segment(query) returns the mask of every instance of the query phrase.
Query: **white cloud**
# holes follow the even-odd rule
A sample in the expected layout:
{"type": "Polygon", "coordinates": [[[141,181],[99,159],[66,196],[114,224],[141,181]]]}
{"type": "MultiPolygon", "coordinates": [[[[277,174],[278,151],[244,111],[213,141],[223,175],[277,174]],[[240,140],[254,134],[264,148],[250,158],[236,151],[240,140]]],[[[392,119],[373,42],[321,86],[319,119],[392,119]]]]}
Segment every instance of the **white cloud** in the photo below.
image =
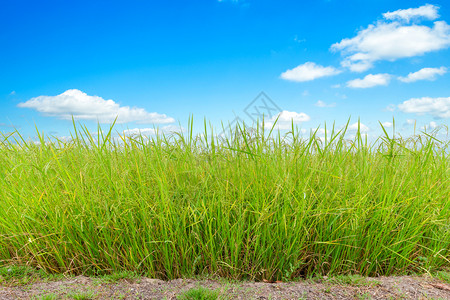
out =
{"type": "Polygon", "coordinates": [[[391,111],[391,112],[395,111],[396,107],[397,106],[393,104],[389,104],[385,109],[387,111],[391,111]]]}
{"type": "Polygon", "coordinates": [[[439,7],[429,4],[416,8],[401,9],[391,12],[384,13],[383,16],[385,19],[392,20],[403,20],[410,23],[410,20],[424,18],[422,19],[433,20],[439,18],[438,11],[439,7]]]}
{"type": "Polygon", "coordinates": [[[440,97],[436,98],[426,97],[420,98],[413,98],[409,99],[398,105],[398,108],[402,111],[406,113],[415,113],[421,115],[426,114],[430,114],[436,117],[441,118],[450,118],[450,97],[440,97]]]}
{"type": "Polygon", "coordinates": [[[31,99],[23,103],[19,103],[17,107],[26,108],[30,108],[42,113],[47,116],[51,116],[69,120],[73,117],[78,120],[95,120],[101,123],[111,123],[117,118],[118,123],[132,122],[161,124],[162,123],[171,123],[176,120],[163,114],[159,114],[155,112],[147,112],[145,109],[120,105],[112,100],[106,100],[97,96],[90,96],[80,90],[72,89],[56,96],[39,96],[31,99]]]}
{"type": "Polygon", "coordinates": [[[414,125],[416,122],[416,120],[414,119],[407,119],[406,122],[406,124],[410,125],[414,125]]]}
{"type": "Polygon", "coordinates": [[[332,88],[339,88],[342,86],[339,84],[335,84],[330,87],[332,88]]]}
{"type": "Polygon", "coordinates": [[[370,129],[370,128],[362,123],[360,123],[356,122],[348,126],[348,130],[351,131],[357,131],[359,126],[359,128],[361,133],[366,133],[371,130],[370,129]]]}
{"type": "Polygon", "coordinates": [[[153,135],[156,133],[156,129],[152,128],[136,128],[132,129],[127,129],[123,131],[123,134],[128,136],[141,135],[153,135]]]}
{"type": "Polygon", "coordinates": [[[370,25],[365,29],[360,30],[355,37],[342,39],[341,41],[332,45],[330,50],[339,51],[344,55],[344,59],[341,64],[346,67],[355,72],[362,72],[371,68],[376,61],[383,60],[394,61],[401,58],[412,57],[424,54],[431,51],[435,51],[446,48],[450,46],[450,26],[444,21],[435,21],[432,27],[424,25],[412,24],[405,24],[404,20],[408,21],[412,18],[418,19],[419,17],[431,19],[437,18],[437,7],[433,6],[425,6],[415,9],[399,10],[399,11],[383,14],[388,21],[380,21],[370,25]],[[433,8],[436,12],[435,16],[433,13],[433,8]]]}
{"type": "MultiPolygon", "coordinates": [[[[357,135],[358,130],[358,125],[360,129],[359,133],[362,138],[368,138],[369,136],[369,134],[370,128],[364,124],[360,122],[359,125],[358,124],[358,122],[355,122],[355,123],[348,125],[347,129],[345,134],[346,138],[350,139],[354,139],[357,135]]],[[[345,127],[346,126],[342,126],[341,129],[344,129],[345,127]]]]}
{"type": "Polygon", "coordinates": [[[318,100],[315,104],[315,106],[320,107],[335,107],[336,105],[336,103],[332,103],[328,104],[321,100],[318,100]]]}
{"type": "Polygon", "coordinates": [[[310,81],[318,78],[335,75],[342,72],[330,66],[326,67],[316,64],[313,62],[307,62],[294,68],[286,71],[281,74],[281,78],[287,80],[299,82],[310,81]]]}
{"type": "Polygon", "coordinates": [[[369,88],[380,85],[386,86],[389,82],[391,76],[388,74],[369,74],[362,79],[357,79],[351,80],[347,82],[347,87],[356,88],[369,88]]]}
{"type": "Polygon", "coordinates": [[[393,123],[391,122],[382,122],[382,126],[386,128],[391,128],[393,125],[393,123]]]}
{"type": "Polygon", "coordinates": [[[161,131],[166,132],[173,133],[171,132],[176,132],[180,133],[185,131],[185,128],[181,126],[177,125],[168,125],[161,128],[161,131]]]}
{"type": "Polygon", "coordinates": [[[432,121],[428,124],[425,125],[420,129],[425,130],[432,130],[437,128],[438,126],[438,124],[434,121],[432,121]]]}
{"type": "Polygon", "coordinates": [[[347,99],[347,96],[345,94],[335,93],[335,96],[343,99],[347,99]]]}
{"type": "Polygon", "coordinates": [[[409,73],[407,77],[397,77],[400,81],[408,83],[417,81],[422,80],[429,80],[431,81],[436,79],[437,75],[443,75],[447,72],[447,68],[443,67],[439,67],[441,68],[424,68],[416,72],[410,73],[409,73]]]}
{"type": "Polygon", "coordinates": [[[12,90],[14,91],[11,91],[9,95],[15,95],[16,93],[16,91],[12,90]]]}
{"type": "Polygon", "coordinates": [[[15,128],[21,128],[19,127],[18,127],[13,124],[0,123],[0,127],[4,127],[15,128]]]}
{"type": "Polygon", "coordinates": [[[306,115],[308,114],[302,113],[292,112],[284,110],[271,118],[271,119],[266,122],[265,121],[264,127],[268,129],[272,128],[273,127],[276,120],[278,120],[277,121],[274,128],[277,129],[284,130],[291,129],[292,125],[292,123],[297,124],[304,122],[306,122],[310,120],[310,116],[306,115]]]}
{"type": "Polygon", "coordinates": [[[434,136],[437,136],[448,139],[449,135],[447,134],[449,133],[448,129],[448,125],[447,125],[444,123],[440,123],[440,124],[434,121],[432,121],[428,123],[421,127],[421,130],[431,133],[433,133],[434,136]]]}
{"type": "Polygon", "coordinates": [[[363,72],[373,67],[373,62],[369,60],[363,61],[359,61],[355,62],[355,61],[357,58],[357,56],[354,56],[350,58],[347,58],[341,62],[341,65],[344,67],[348,68],[353,72],[363,72]]]}
{"type": "Polygon", "coordinates": [[[295,42],[300,43],[306,42],[306,39],[303,38],[303,39],[298,38],[297,34],[296,36],[295,34],[294,40],[295,42]]]}
{"type": "Polygon", "coordinates": [[[437,126],[437,123],[433,121],[432,120],[429,124],[429,127],[434,128],[438,127],[437,126]]]}

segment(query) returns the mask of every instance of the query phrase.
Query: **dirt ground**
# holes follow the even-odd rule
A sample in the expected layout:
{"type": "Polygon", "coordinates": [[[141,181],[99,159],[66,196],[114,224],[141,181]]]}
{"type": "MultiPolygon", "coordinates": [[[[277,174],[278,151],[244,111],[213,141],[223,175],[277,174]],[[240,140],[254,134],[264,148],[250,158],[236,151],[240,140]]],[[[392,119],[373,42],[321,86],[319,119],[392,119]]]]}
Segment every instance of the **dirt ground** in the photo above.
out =
{"type": "Polygon", "coordinates": [[[133,281],[122,280],[114,283],[107,283],[88,277],[79,276],[57,281],[37,282],[31,284],[16,286],[0,286],[0,299],[116,299],[178,299],[186,291],[202,287],[212,290],[216,290],[219,294],[219,299],[355,299],[450,299],[450,285],[428,277],[415,277],[411,276],[368,278],[361,282],[355,282],[348,284],[330,281],[326,278],[321,280],[281,283],[253,282],[231,282],[223,280],[204,280],[180,279],[169,281],[164,281],[155,279],[143,278],[133,281]]]}

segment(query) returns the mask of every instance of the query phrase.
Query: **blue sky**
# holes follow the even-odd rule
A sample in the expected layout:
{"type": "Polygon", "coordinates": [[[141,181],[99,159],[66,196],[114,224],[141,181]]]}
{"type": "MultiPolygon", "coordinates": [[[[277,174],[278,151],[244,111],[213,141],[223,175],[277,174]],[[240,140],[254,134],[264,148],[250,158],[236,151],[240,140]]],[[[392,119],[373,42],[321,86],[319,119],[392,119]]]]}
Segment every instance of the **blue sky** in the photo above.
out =
{"type": "MultiPolygon", "coordinates": [[[[193,115],[197,130],[201,130],[204,117],[216,127],[239,118],[252,123],[245,108],[263,91],[278,109],[266,112],[267,125],[271,124],[271,118],[279,117],[279,129],[283,130],[291,120],[306,131],[327,122],[342,126],[351,115],[351,125],[360,118],[365,132],[371,136],[380,134],[379,121],[390,127],[394,116],[397,129],[405,135],[410,134],[415,123],[418,130],[426,125],[430,129],[450,123],[450,4],[446,1],[366,1],[356,0],[273,1],[257,0],[146,1],[35,1],[7,0],[0,4],[0,98],[1,104],[0,131],[9,132],[15,127],[25,136],[34,137],[36,127],[48,134],[67,136],[72,126],[71,116],[94,130],[98,122],[107,125],[118,115],[118,130],[128,129],[151,133],[154,125],[166,131],[174,130],[179,124],[186,127],[189,116],[193,115]]],[[[260,97],[253,104],[259,105],[260,97]]]]}

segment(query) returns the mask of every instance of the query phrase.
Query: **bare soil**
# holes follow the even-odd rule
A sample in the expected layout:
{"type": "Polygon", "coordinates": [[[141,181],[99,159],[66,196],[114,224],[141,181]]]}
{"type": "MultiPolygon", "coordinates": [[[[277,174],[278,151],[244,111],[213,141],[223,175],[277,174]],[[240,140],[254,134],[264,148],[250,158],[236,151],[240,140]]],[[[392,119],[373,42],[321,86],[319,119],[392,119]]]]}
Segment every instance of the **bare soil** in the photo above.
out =
{"type": "Polygon", "coordinates": [[[450,299],[450,285],[429,277],[410,276],[367,278],[362,282],[346,284],[334,282],[325,278],[321,280],[309,281],[269,283],[263,282],[231,282],[223,280],[204,280],[182,279],[167,281],[147,278],[143,278],[133,281],[122,280],[114,283],[105,283],[98,279],[81,276],[55,281],[44,281],[18,286],[0,286],[0,299],[76,299],[78,294],[78,299],[177,299],[183,292],[201,287],[218,291],[220,299],[356,299],[450,299]]]}

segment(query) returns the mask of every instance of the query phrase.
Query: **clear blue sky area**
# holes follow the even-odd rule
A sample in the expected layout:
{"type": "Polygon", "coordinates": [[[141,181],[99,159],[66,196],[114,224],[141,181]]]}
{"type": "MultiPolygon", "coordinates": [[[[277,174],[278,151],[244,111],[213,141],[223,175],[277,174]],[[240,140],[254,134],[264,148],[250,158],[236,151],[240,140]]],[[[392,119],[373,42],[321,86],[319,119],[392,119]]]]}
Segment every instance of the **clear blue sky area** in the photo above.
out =
{"type": "Polygon", "coordinates": [[[5,0],[0,3],[0,131],[9,132],[15,128],[30,138],[35,137],[35,124],[41,131],[58,136],[69,136],[73,117],[90,128],[95,129],[98,122],[107,126],[117,115],[117,129],[151,134],[155,126],[167,131],[176,129],[179,124],[186,129],[188,117],[193,114],[197,130],[201,130],[204,117],[216,127],[239,118],[251,123],[249,111],[259,107],[269,126],[275,118],[279,118],[278,128],[283,131],[292,121],[305,131],[334,122],[339,128],[351,117],[351,126],[361,118],[362,130],[370,136],[380,135],[379,120],[389,129],[394,116],[397,130],[406,135],[411,133],[414,127],[431,129],[450,124],[450,1],[338,0],[284,1],[251,0],[157,1],[37,1],[5,0]],[[255,99],[263,91],[266,96],[255,99]]]}

